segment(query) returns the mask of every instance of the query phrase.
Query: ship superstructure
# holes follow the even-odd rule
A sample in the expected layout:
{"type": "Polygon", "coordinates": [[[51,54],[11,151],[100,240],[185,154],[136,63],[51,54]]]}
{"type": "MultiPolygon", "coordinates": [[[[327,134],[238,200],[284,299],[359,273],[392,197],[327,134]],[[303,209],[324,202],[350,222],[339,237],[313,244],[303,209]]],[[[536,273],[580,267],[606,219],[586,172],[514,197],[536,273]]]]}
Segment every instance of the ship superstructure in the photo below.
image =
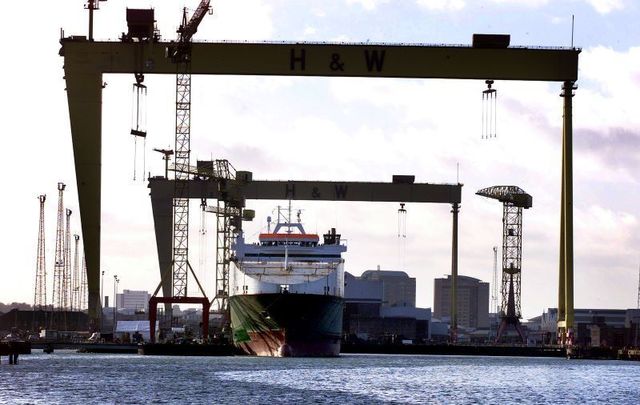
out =
{"type": "Polygon", "coordinates": [[[344,285],[343,253],[348,249],[334,228],[323,235],[322,242],[317,234],[305,233],[298,210],[296,223],[291,221],[291,205],[287,208],[278,207],[277,220],[272,232],[270,217],[268,221],[267,233],[260,233],[257,243],[247,243],[241,233],[236,240],[234,260],[235,264],[230,280],[230,309],[234,343],[250,354],[269,356],[338,356],[340,348],[344,285]]]}

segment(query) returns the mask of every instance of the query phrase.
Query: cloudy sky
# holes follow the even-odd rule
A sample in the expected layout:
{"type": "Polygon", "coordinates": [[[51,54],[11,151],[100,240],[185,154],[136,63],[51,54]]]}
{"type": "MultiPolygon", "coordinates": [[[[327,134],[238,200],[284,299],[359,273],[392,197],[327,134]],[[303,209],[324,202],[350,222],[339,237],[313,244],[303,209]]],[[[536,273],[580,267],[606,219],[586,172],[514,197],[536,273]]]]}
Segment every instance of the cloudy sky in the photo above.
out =
{"type": "MultiPolygon", "coordinates": [[[[221,76],[193,78],[192,159],[227,158],[238,169],[252,171],[257,179],[306,179],[358,181],[390,181],[393,174],[414,174],[418,182],[455,183],[459,164],[459,181],[464,183],[460,227],[460,274],[492,281],[494,245],[501,245],[501,205],[474,195],[480,187],[514,183],[533,195],[534,207],[524,213],[522,311],[529,318],[557,304],[562,102],[559,83],[498,82],[497,139],[481,139],[481,81],[469,81],[221,76]]],[[[204,19],[196,40],[399,42],[408,43],[469,44],[473,33],[511,33],[511,45],[571,46],[571,16],[575,14],[574,46],[581,47],[578,89],[574,99],[575,307],[626,308],[636,307],[640,242],[640,108],[637,101],[640,90],[640,5],[634,0],[410,0],[250,1],[213,1],[214,14],[204,19]]],[[[73,210],[73,233],[80,233],[75,175],[59,45],[60,28],[67,34],[86,34],[88,17],[81,0],[41,3],[34,14],[10,1],[0,3],[0,28],[6,41],[2,68],[4,101],[2,134],[8,142],[2,161],[4,192],[0,202],[4,219],[2,243],[3,264],[0,268],[0,302],[33,302],[38,222],[38,194],[46,193],[46,233],[49,301],[52,287],[58,180],[68,184],[64,204],[73,210]]],[[[135,143],[130,135],[132,75],[108,75],[103,97],[102,269],[106,270],[105,292],[113,291],[113,275],[120,277],[120,288],[153,290],[159,281],[151,211],[144,173],[163,174],[163,162],[153,147],[173,147],[175,78],[146,76],[149,93],[147,144],[135,143]]],[[[397,238],[397,203],[299,203],[308,231],[322,232],[335,226],[349,242],[345,270],[357,275],[370,268],[402,269],[418,280],[417,304],[424,307],[433,306],[433,280],[450,272],[450,206],[407,204],[407,238],[403,247],[397,238]]],[[[126,29],[125,8],[154,7],[162,38],[173,39],[185,1],[138,1],[108,0],[96,14],[95,38],[115,40],[126,29]]],[[[213,291],[214,218],[205,218],[203,236],[201,216],[194,201],[191,219],[191,261],[210,295],[213,291]]],[[[257,238],[277,202],[248,202],[257,211],[256,220],[246,226],[247,238],[257,238]]],[[[185,4],[195,9],[198,0],[185,4]]]]}

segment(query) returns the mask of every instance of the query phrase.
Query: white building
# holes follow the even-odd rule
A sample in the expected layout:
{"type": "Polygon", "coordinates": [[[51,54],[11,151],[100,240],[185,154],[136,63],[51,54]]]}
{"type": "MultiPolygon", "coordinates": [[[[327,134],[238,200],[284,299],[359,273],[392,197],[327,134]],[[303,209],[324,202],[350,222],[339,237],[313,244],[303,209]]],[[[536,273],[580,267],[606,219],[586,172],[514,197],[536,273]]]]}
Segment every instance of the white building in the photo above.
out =
{"type": "Polygon", "coordinates": [[[126,289],[121,293],[116,294],[116,305],[118,310],[125,309],[125,310],[140,311],[148,312],[148,308],[149,300],[151,296],[147,291],[137,290],[130,290],[126,289]]]}

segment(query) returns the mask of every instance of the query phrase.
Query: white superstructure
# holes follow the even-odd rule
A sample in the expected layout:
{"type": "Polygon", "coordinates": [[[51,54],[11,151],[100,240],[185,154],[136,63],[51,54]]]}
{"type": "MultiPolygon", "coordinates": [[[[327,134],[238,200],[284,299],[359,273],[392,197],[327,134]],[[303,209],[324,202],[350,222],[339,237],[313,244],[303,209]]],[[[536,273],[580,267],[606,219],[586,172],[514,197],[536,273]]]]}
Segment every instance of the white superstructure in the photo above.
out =
{"type": "Polygon", "coordinates": [[[270,219],[267,233],[260,233],[258,243],[247,243],[241,233],[236,240],[234,247],[235,254],[234,259],[235,265],[231,272],[230,283],[230,295],[286,292],[312,294],[327,294],[342,297],[344,292],[344,279],[343,266],[344,260],[341,256],[348,248],[333,228],[323,236],[322,244],[318,235],[306,233],[300,221],[300,212],[298,212],[296,224],[290,221],[291,208],[283,210],[289,212],[289,216],[284,216],[279,206],[278,211],[278,222],[272,232],[270,219]]]}

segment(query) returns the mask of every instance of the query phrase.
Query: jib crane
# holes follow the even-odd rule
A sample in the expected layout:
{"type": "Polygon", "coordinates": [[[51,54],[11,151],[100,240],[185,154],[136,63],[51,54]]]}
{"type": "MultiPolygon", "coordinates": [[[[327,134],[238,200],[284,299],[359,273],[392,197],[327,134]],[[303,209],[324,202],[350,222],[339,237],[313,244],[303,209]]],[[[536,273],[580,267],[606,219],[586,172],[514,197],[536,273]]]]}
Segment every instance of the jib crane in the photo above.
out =
{"type": "Polygon", "coordinates": [[[190,266],[188,259],[189,203],[188,194],[189,174],[186,169],[190,167],[191,71],[190,67],[191,55],[191,40],[199,25],[209,9],[210,5],[210,0],[201,0],[200,4],[191,18],[187,22],[187,12],[184,8],[182,23],[178,30],[179,37],[174,46],[169,48],[169,55],[176,65],[176,119],[174,159],[175,171],[175,196],[173,200],[173,230],[174,234],[173,249],[173,297],[187,297],[187,277],[190,266]]]}
{"type": "Polygon", "coordinates": [[[532,208],[532,196],[517,186],[495,186],[479,190],[476,194],[503,202],[503,220],[502,273],[501,293],[502,299],[500,311],[501,322],[496,335],[496,342],[498,342],[509,325],[514,326],[523,342],[526,340],[520,323],[521,313],[521,269],[522,247],[522,209],[532,208]]]}
{"type": "Polygon", "coordinates": [[[175,302],[190,303],[201,303],[203,307],[203,337],[208,336],[208,320],[210,304],[205,292],[197,279],[188,259],[189,237],[189,201],[188,197],[190,158],[191,83],[191,41],[199,25],[210,8],[210,0],[201,0],[200,4],[190,19],[187,19],[187,9],[183,10],[182,22],[177,31],[179,35],[178,40],[167,47],[167,55],[176,66],[176,120],[174,157],[175,189],[173,201],[172,289],[171,296],[160,299],[156,296],[162,284],[161,280],[150,301],[150,320],[155,330],[155,315],[157,303],[162,302],[166,304],[175,302]],[[188,271],[192,272],[203,298],[188,297],[188,271]]]}
{"type": "MultiPolygon", "coordinates": [[[[217,206],[204,208],[209,212],[216,213],[217,223],[216,285],[216,293],[214,299],[209,302],[204,291],[189,264],[188,268],[192,273],[204,298],[192,298],[184,296],[175,296],[171,298],[157,299],[156,295],[163,283],[162,279],[150,301],[150,318],[151,338],[154,342],[156,311],[156,303],[163,302],[203,303],[203,335],[207,335],[209,310],[212,304],[217,311],[223,314],[225,321],[228,320],[227,311],[229,272],[229,268],[231,260],[231,242],[235,234],[241,230],[241,224],[243,220],[251,221],[256,213],[252,210],[243,210],[246,201],[239,187],[252,179],[249,172],[237,172],[227,160],[220,159],[212,161],[198,161],[196,166],[178,166],[174,163],[170,169],[175,172],[176,179],[173,183],[178,183],[179,174],[186,176],[185,183],[193,182],[188,177],[193,176],[194,180],[200,182],[215,182],[219,194],[217,198],[217,206]]],[[[183,187],[184,193],[183,198],[188,201],[190,197],[188,187],[183,187]]],[[[206,198],[203,193],[202,199],[206,202],[206,198]]],[[[174,185],[174,192],[179,189],[174,185]]],[[[174,244],[175,242],[175,227],[174,229],[174,244]]]]}

